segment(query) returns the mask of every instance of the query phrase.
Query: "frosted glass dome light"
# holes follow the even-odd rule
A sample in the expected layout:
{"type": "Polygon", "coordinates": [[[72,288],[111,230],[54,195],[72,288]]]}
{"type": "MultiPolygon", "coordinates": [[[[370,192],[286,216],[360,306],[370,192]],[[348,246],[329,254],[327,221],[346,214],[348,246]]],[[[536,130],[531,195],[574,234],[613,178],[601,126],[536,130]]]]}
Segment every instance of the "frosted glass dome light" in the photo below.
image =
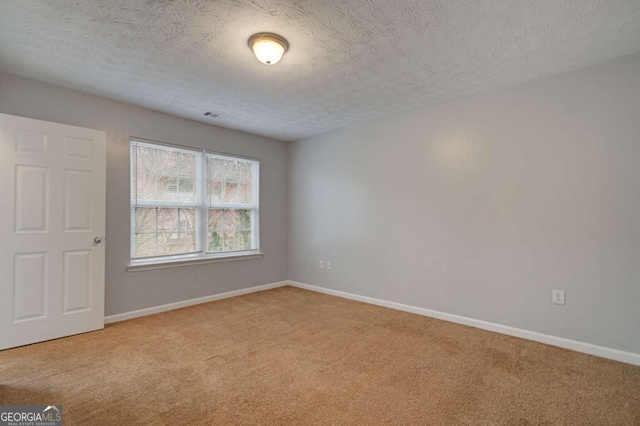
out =
{"type": "Polygon", "coordinates": [[[249,46],[253,51],[257,59],[261,62],[267,65],[272,65],[278,63],[284,54],[288,49],[288,42],[283,38],[275,34],[267,33],[259,33],[252,36],[249,40],[249,46]]]}

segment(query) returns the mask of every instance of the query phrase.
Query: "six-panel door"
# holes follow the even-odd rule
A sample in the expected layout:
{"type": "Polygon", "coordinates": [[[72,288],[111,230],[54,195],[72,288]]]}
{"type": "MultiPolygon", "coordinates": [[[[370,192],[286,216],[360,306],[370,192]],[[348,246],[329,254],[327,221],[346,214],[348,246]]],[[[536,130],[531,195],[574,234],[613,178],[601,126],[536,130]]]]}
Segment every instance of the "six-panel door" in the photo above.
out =
{"type": "Polygon", "coordinates": [[[103,328],[104,324],[104,267],[105,243],[95,243],[93,238],[105,236],[105,159],[106,137],[105,132],[7,115],[0,114],[0,350],[103,328]]]}

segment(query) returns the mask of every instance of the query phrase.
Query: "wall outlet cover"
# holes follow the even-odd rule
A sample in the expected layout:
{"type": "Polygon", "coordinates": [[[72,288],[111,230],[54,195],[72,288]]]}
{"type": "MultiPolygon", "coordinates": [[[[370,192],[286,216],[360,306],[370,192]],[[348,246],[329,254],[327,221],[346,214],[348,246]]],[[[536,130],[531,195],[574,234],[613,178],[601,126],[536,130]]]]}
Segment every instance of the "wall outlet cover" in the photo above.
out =
{"type": "Polygon", "coordinates": [[[554,304],[561,305],[565,305],[565,295],[563,290],[552,290],[552,303],[554,304]]]}

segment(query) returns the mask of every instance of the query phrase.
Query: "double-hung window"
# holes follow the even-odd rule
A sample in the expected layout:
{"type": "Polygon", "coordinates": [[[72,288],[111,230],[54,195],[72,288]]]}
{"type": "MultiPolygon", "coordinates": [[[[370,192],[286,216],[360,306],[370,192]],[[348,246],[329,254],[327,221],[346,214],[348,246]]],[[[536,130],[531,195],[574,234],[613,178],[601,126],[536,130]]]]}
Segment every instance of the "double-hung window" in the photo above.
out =
{"type": "Polygon", "coordinates": [[[161,263],[249,255],[257,255],[259,251],[258,210],[259,160],[231,156],[224,154],[135,140],[131,141],[131,264],[161,263]]]}

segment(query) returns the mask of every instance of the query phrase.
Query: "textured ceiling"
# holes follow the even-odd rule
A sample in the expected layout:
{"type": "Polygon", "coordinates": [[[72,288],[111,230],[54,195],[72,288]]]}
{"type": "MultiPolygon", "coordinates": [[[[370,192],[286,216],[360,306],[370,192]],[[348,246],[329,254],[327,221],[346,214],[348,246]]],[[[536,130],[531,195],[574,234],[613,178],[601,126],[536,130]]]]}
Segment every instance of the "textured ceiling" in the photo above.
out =
{"type": "Polygon", "coordinates": [[[11,73],[193,119],[285,140],[293,140],[550,74],[573,69],[640,51],[640,0],[197,0],[0,0],[0,71],[11,73]],[[247,38],[259,31],[277,32],[289,40],[291,48],[279,64],[267,67],[257,61],[247,46],[247,38]],[[207,109],[228,116],[219,122],[201,116],[207,109]]]}

